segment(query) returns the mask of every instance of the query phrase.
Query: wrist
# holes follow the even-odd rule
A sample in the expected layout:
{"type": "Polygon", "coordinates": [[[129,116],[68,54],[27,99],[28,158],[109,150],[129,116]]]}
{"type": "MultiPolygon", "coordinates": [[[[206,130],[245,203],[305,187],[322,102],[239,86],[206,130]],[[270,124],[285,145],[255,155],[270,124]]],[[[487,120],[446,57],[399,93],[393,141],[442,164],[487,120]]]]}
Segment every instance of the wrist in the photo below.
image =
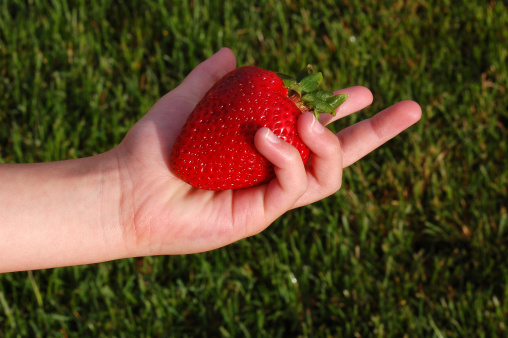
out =
{"type": "Polygon", "coordinates": [[[121,145],[105,153],[93,157],[93,160],[97,162],[99,189],[100,202],[98,208],[101,229],[104,229],[106,234],[104,245],[110,249],[111,260],[123,258],[134,257],[138,255],[136,232],[134,228],[134,215],[132,195],[133,186],[128,167],[124,164],[125,158],[121,145]]]}
{"type": "Polygon", "coordinates": [[[10,257],[10,260],[0,260],[0,272],[36,269],[101,262],[129,256],[119,209],[122,196],[115,153],[110,152],[87,158],[45,163],[0,165],[0,180],[2,187],[0,194],[0,205],[2,205],[2,221],[0,225],[0,257],[10,257]]]}

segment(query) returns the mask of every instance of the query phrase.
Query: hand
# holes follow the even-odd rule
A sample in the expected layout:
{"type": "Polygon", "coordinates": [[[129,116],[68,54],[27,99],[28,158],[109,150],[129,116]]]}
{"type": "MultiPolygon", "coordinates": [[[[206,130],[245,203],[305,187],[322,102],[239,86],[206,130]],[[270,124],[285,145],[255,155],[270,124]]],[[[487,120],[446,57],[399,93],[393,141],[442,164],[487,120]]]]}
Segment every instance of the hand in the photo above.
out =
{"type": "MultiPolygon", "coordinates": [[[[185,254],[211,250],[259,233],[288,210],[312,203],[333,194],[341,187],[342,169],[357,161],[419,120],[421,116],[421,109],[417,103],[410,101],[400,102],[370,118],[347,128],[335,135],[321,124],[309,113],[302,115],[297,123],[300,136],[312,152],[311,160],[304,166],[296,149],[276,137],[266,128],[259,129],[255,137],[256,149],[275,165],[276,178],[267,184],[246,189],[215,192],[196,189],[183,182],[172,173],[168,162],[174,142],[187,117],[212,84],[236,66],[235,57],[229,49],[223,49],[191,71],[181,85],[160,99],[145,116],[133,126],[121,144],[113,150],[117,161],[121,195],[120,212],[123,237],[131,256],[170,254],[185,254]]],[[[349,94],[349,98],[338,110],[336,116],[322,116],[322,123],[326,124],[364,108],[372,102],[372,93],[365,87],[352,87],[335,92],[349,94]]]]}
{"type": "MultiPolygon", "coordinates": [[[[196,253],[220,247],[260,232],[286,211],[324,198],[340,189],[343,168],[353,163],[419,120],[421,113],[420,107],[412,101],[401,102],[368,119],[347,128],[336,135],[324,127],[309,112],[300,116],[297,127],[300,136],[312,152],[310,161],[304,166],[297,150],[276,137],[266,128],[262,128],[255,134],[255,147],[275,166],[276,178],[267,184],[246,189],[215,192],[195,189],[174,176],[168,164],[173,144],[187,117],[200,99],[216,80],[235,68],[235,57],[229,49],[223,49],[193,70],[181,85],[160,99],[146,115],[133,126],[123,141],[116,147],[108,152],[87,158],[54,162],[22,164],[0,164],[0,216],[0,257],[10,257],[0,260],[0,273],[5,272],[101,262],[116,259],[148,255],[196,253]]],[[[372,94],[365,87],[353,87],[338,91],[349,94],[349,98],[339,109],[336,117],[322,116],[325,124],[359,110],[372,103],[372,94]]]]}

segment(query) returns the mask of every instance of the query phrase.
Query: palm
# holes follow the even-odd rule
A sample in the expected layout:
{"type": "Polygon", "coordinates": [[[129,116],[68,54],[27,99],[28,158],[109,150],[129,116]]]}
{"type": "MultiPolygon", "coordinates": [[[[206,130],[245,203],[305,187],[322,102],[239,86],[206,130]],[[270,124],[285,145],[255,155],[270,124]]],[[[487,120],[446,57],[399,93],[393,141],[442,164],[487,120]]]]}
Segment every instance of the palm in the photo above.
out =
{"type": "MultiPolygon", "coordinates": [[[[340,188],[341,169],[353,163],[418,120],[421,113],[419,106],[411,101],[402,102],[387,109],[372,118],[345,129],[335,136],[326,130],[321,141],[307,131],[312,117],[302,115],[299,122],[299,132],[313,152],[310,165],[304,168],[295,149],[284,144],[285,153],[274,153],[261,136],[257,135],[256,146],[276,167],[277,178],[268,184],[247,189],[216,192],[194,189],[173,175],[169,167],[169,160],[173,144],[185,120],[199,100],[215,81],[235,67],[235,58],[229,50],[223,50],[197,67],[180,86],[159,100],[145,117],[134,126],[117,149],[121,181],[124,188],[124,215],[132,220],[133,228],[125,231],[131,234],[147,255],[190,253],[210,250],[260,232],[287,210],[314,202],[335,192],[340,188]],[[312,150],[311,143],[326,142],[327,147],[317,146],[312,150]]],[[[372,95],[368,89],[361,87],[352,87],[338,92],[349,94],[349,98],[339,110],[336,117],[327,116],[322,119],[327,123],[366,107],[372,100],[372,95]]]]}

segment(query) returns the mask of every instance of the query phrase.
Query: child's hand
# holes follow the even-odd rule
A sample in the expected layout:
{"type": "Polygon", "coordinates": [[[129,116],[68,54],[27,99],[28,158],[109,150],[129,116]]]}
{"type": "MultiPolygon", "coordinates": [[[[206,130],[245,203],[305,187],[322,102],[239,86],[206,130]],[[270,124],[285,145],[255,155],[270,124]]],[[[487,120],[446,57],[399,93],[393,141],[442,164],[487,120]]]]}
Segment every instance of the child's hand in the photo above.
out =
{"type": "MultiPolygon", "coordinates": [[[[304,114],[299,118],[298,129],[300,136],[312,152],[310,163],[304,167],[297,149],[275,137],[266,127],[256,133],[255,144],[259,152],[275,165],[277,177],[268,184],[246,189],[215,192],[195,189],[174,176],[169,166],[169,160],[174,142],[187,117],[206,91],[221,77],[235,68],[236,62],[233,53],[227,49],[223,49],[193,70],[180,86],[161,98],[143,119],[134,125],[120,145],[113,150],[118,162],[121,195],[120,212],[123,236],[132,256],[147,255],[196,253],[217,248],[258,233],[263,230],[286,211],[320,200],[336,192],[341,187],[342,169],[353,163],[418,121],[421,115],[421,109],[414,101],[401,102],[368,119],[347,128],[336,135],[316,121],[311,113],[304,114]]],[[[364,87],[352,87],[336,92],[349,94],[348,100],[340,107],[336,116],[323,116],[322,121],[326,124],[364,108],[372,102],[372,93],[364,87]]]]}
{"type": "MultiPolygon", "coordinates": [[[[255,136],[255,146],[276,168],[276,178],[267,184],[247,189],[216,192],[195,189],[174,176],[169,167],[169,160],[174,141],[186,119],[197,103],[214,82],[235,67],[235,57],[229,49],[223,49],[194,69],[180,86],[160,99],[144,118],[134,125],[120,145],[108,152],[87,158],[55,162],[28,164],[0,164],[0,258],[0,272],[5,272],[101,262],[116,259],[146,255],[195,253],[220,247],[260,232],[286,211],[324,198],[340,189],[343,168],[353,163],[419,120],[422,111],[415,102],[401,102],[381,112],[372,118],[353,125],[336,135],[320,125],[310,113],[303,114],[298,121],[298,133],[313,153],[309,162],[305,167],[297,150],[288,144],[279,140],[266,128],[260,129],[255,136]]],[[[366,107],[373,100],[370,91],[362,87],[352,87],[338,92],[349,94],[349,98],[339,109],[336,117],[324,116],[323,120],[327,123],[366,107]]]]}

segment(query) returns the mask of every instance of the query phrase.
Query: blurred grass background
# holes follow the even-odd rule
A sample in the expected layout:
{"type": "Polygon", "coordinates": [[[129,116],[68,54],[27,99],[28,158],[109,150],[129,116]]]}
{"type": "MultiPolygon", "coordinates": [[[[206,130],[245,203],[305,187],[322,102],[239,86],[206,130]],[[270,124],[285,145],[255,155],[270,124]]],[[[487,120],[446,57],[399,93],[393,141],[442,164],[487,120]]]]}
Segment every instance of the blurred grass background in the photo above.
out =
{"type": "Polygon", "coordinates": [[[71,1],[7,0],[0,3],[0,163],[50,161],[95,155],[117,145],[130,127],[162,95],[176,86],[193,67],[225,45],[236,53],[239,65],[253,64],[275,71],[294,73],[310,62],[324,72],[327,90],[362,84],[374,91],[374,105],[335,124],[336,131],[401,100],[412,99],[422,104],[423,121],[345,171],[343,189],[326,200],[287,213],[262,234],[212,252],[188,256],[137,258],[99,264],[0,275],[0,337],[23,336],[348,336],[507,336],[508,282],[507,165],[508,11],[505,1],[340,1],[132,1],[71,1]]]}

